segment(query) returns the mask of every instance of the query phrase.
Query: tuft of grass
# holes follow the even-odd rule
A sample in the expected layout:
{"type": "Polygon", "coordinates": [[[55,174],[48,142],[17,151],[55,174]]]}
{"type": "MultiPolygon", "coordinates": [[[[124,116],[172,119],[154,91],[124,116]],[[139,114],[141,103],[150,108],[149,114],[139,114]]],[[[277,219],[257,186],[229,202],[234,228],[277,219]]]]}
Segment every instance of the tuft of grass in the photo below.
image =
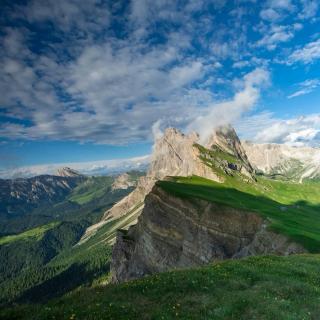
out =
{"type": "Polygon", "coordinates": [[[262,320],[285,319],[318,319],[320,308],[320,275],[319,271],[320,255],[297,255],[288,257],[266,256],[252,257],[239,260],[230,260],[195,269],[173,271],[155,275],[117,285],[100,286],[93,288],[81,289],[45,304],[19,306],[15,308],[0,310],[1,319],[126,319],[134,320],[155,319],[257,319],[262,320]]]}

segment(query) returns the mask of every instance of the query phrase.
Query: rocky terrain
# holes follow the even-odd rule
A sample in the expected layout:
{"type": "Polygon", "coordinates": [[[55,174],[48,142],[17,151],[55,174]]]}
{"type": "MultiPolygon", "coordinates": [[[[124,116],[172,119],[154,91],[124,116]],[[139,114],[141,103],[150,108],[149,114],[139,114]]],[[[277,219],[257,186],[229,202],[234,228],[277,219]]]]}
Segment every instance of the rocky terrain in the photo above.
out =
{"type": "Polygon", "coordinates": [[[13,215],[21,215],[28,212],[44,203],[48,204],[56,202],[65,198],[68,193],[80,183],[84,181],[86,177],[77,173],[69,168],[60,168],[56,175],[43,175],[30,178],[6,179],[0,179],[0,215],[4,216],[13,215]]]}
{"type": "MultiPolygon", "coordinates": [[[[207,178],[222,183],[224,180],[223,176],[212,170],[208,161],[221,160],[217,164],[221,169],[232,174],[232,171],[239,171],[250,179],[254,179],[253,173],[253,169],[247,159],[240,141],[232,127],[226,127],[215,131],[207,143],[211,149],[214,145],[218,151],[222,151],[226,154],[230,155],[232,159],[221,159],[215,154],[211,155],[205,152],[207,149],[202,147],[198,144],[199,140],[199,136],[195,133],[186,135],[174,128],[167,128],[163,136],[156,141],[151,158],[151,164],[146,176],[139,179],[135,190],[105,213],[103,219],[98,223],[88,228],[81,241],[83,241],[90,238],[101,227],[111,220],[119,218],[129,212],[136,216],[142,211],[145,196],[150,192],[156,181],[163,179],[168,176],[186,176],[195,175],[207,178]]],[[[135,220],[130,223],[134,225],[137,221],[135,220]]]]}
{"type": "Polygon", "coordinates": [[[266,174],[285,178],[291,180],[301,181],[308,179],[316,179],[320,178],[320,148],[302,147],[294,147],[282,144],[258,144],[247,142],[241,142],[250,162],[256,168],[266,174]]]}
{"type": "Polygon", "coordinates": [[[55,176],[66,177],[86,177],[75,170],[72,169],[68,167],[61,167],[63,168],[59,168],[56,173],[55,176]]]}
{"type": "Polygon", "coordinates": [[[117,240],[113,250],[111,269],[113,282],[120,282],[150,274],[175,269],[202,265],[215,261],[230,258],[240,258],[253,255],[270,254],[286,255],[305,252],[304,248],[282,235],[267,230],[269,222],[255,213],[223,206],[198,199],[187,200],[178,198],[167,193],[156,185],[145,199],[145,206],[136,225],[130,227],[128,231],[124,230],[118,231],[117,240]]]}
{"type": "Polygon", "coordinates": [[[132,179],[128,173],[124,173],[115,178],[115,180],[112,185],[112,190],[123,189],[127,189],[131,187],[135,187],[137,183],[137,181],[132,179]]]}

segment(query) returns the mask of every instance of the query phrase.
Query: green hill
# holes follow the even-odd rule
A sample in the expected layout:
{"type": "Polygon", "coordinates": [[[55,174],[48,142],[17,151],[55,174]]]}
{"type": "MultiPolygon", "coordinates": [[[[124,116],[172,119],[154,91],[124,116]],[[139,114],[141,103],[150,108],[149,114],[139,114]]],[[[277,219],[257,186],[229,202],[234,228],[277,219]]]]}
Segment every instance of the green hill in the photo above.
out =
{"type": "Polygon", "coordinates": [[[318,319],[320,308],[320,280],[319,267],[320,259],[319,255],[297,255],[299,256],[280,257],[264,256],[223,262],[196,269],[180,270],[164,273],[117,285],[99,286],[92,288],[78,290],[61,298],[45,304],[26,305],[11,309],[7,309],[0,312],[1,319],[108,319],[120,320],[125,319],[232,319],[271,319],[318,319]]]}

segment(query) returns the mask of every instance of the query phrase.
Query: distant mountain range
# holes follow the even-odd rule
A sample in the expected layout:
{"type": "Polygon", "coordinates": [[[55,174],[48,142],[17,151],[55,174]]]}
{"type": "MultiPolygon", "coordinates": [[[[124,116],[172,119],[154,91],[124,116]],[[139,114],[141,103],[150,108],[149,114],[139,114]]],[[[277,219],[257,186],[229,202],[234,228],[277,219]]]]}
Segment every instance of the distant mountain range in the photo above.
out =
{"type": "Polygon", "coordinates": [[[56,174],[57,170],[62,167],[68,167],[81,173],[82,174],[93,176],[108,175],[117,175],[121,173],[134,170],[141,171],[145,171],[149,165],[150,159],[150,155],[144,156],[125,159],[120,159],[106,160],[85,162],[71,163],[64,163],[41,165],[28,166],[15,168],[11,168],[4,170],[0,170],[0,178],[6,179],[23,178],[27,178],[40,175],[52,175],[56,174]]]}
{"type": "Polygon", "coordinates": [[[0,179],[0,304],[12,299],[38,299],[52,296],[72,289],[81,284],[90,283],[94,277],[109,271],[107,261],[110,255],[110,251],[102,241],[95,239],[95,248],[87,252],[88,248],[78,246],[74,248],[87,227],[100,220],[103,213],[133,190],[142,172],[132,171],[116,176],[105,176],[95,177],[82,175],[73,169],[66,167],[58,169],[54,175],[41,175],[30,178],[8,179],[0,179]]]}
{"type": "Polygon", "coordinates": [[[254,167],[260,171],[272,177],[280,178],[289,180],[300,181],[311,179],[320,179],[320,148],[304,147],[294,147],[283,144],[259,144],[247,142],[242,143],[249,160],[254,167]]]}

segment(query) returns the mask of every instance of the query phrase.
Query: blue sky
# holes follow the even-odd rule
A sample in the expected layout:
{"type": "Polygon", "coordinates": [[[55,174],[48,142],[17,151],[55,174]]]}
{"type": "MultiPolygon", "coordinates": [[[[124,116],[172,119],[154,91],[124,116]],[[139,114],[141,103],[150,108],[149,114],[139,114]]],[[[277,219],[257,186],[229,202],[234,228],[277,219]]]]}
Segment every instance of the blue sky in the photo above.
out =
{"type": "Polygon", "coordinates": [[[174,126],[186,132],[196,130],[204,140],[215,127],[229,123],[235,126],[241,138],[255,141],[318,146],[320,139],[320,28],[319,5],[317,0],[210,0],[177,1],[159,0],[107,1],[97,0],[80,1],[47,0],[1,1],[0,21],[0,170],[29,165],[90,161],[141,156],[150,153],[154,139],[168,126],[174,126]]]}

